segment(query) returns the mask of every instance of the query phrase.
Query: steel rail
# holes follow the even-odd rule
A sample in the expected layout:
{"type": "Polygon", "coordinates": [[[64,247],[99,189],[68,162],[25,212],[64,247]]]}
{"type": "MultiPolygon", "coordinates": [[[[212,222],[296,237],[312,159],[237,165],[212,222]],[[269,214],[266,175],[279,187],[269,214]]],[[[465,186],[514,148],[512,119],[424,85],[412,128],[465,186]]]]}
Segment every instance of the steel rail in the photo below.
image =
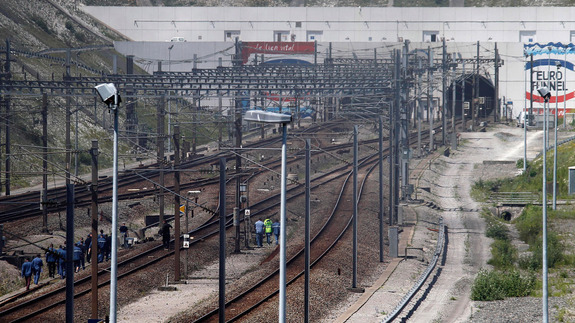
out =
{"type": "MultiPolygon", "coordinates": [[[[33,300],[15,305],[15,306],[0,312],[0,316],[5,316],[28,305],[34,306],[40,301],[46,298],[51,297],[63,291],[65,287],[59,289],[37,297],[33,300]]],[[[261,210],[253,214],[257,214],[271,208],[277,207],[279,203],[277,196],[272,196],[253,205],[253,207],[259,207],[261,210]],[[261,207],[262,204],[273,202],[269,207],[261,207]]],[[[118,266],[122,267],[126,264],[133,264],[134,260],[141,258],[147,257],[152,253],[163,249],[162,245],[152,248],[119,263],[118,266]]],[[[218,219],[214,220],[214,215],[209,220],[197,228],[189,232],[189,234],[198,235],[198,231],[203,230],[210,230],[210,227],[217,227],[218,219]]],[[[22,319],[28,319],[58,305],[62,304],[63,300],[55,303],[22,317],[22,319]]],[[[314,180],[316,183],[322,179],[328,179],[315,185],[324,185],[342,176],[329,177],[331,173],[327,173],[319,176],[314,180]]],[[[301,185],[287,190],[290,195],[288,201],[304,193],[301,185]]],[[[218,230],[213,230],[197,239],[192,241],[192,244],[198,243],[205,239],[218,233],[218,230]]],[[[84,283],[90,281],[90,275],[75,281],[75,285],[84,283]]],[[[232,225],[233,214],[227,214],[227,228],[232,225]]],[[[99,271],[99,276],[108,273],[108,269],[103,269],[99,271]]],[[[341,171],[349,166],[343,166],[333,171],[341,171]]],[[[162,259],[174,253],[173,251],[163,255],[162,259]]],[[[150,265],[159,261],[155,259],[149,262],[150,265]]],[[[138,266],[138,269],[142,269],[149,265],[138,266]]],[[[77,296],[85,295],[85,291],[82,291],[77,296]]],[[[103,282],[99,285],[104,286],[109,282],[103,282]]],[[[124,277],[124,274],[120,274],[118,277],[124,277]]]]}
{"type": "MultiPolygon", "coordinates": [[[[232,304],[238,303],[240,298],[248,297],[249,294],[264,284],[270,281],[279,274],[279,269],[277,269],[237,296],[226,301],[226,308],[232,304]]],[[[276,289],[272,292],[247,309],[239,313],[233,318],[228,321],[230,322],[235,321],[246,315],[262,304],[266,302],[279,293],[279,289],[276,289]]],[[[350,217],[345,228],[331,246],[324,251],[316,260],[311,263],[311,267],[327,254],[345,232],[353,219],[350,217]]],[[[196,319],[194,322],[205,322],[209,320],[219,313],[219,307],[196,319]]],[[[324,225],[312,240],[312,243],[319,237],[326,227],[334,214],[336,207],[324,225]]],[[[288,266],[303,254],[304,250],[302,249],[287,261],[288,266]]],[[[360,164],[368,163],[371,158],[379,155],[377,153],[361,160],[360,164]]],[[[302,270],[301,272],[287,282],[288,285],[292,283],[304,273],[302,270]]],[[[378,161],[372,165],[368,173],[372,171],[378,163],[378,161]]],[[[344,188],[341,189],[337,204],[339,203],[344,188]]],[[[352,173],[352,172],[347,175],[346,183],[352,173]]],[[[386,151],[390,150],[388,146],[385,150],[386,151]]],[[[411,134],[412,138],[415,134],[411,134]]],[[[438,130],[441,127],[437,127],[438,130]]]]}
{"type": "MultiPolygon", "coordinates": [[[[0,197],[0,210],[3,205],[11,205],[0,214],[0,222],[8,222],[20,219],[39,216],[43,213],[38,207],[38,192],[30,192],[17,195],[13,195],[0,197]],[[30,202],[30,205],[22,205],[14,207],[15,202],[30,202]]],[[[55,212],[64,210],[65,192],[63,187],[58,187],[48,190],[48,200],[56,203],[50,207],[50,212],[55,212]]],[[[199,167],[210,164],[217,160],[221,155],[226,154],[231,157],[233,153],[228,153],[220,152],[220,153],[210,156],[183,163],[180,169],[184,168],[199,167]]],[[[111,201],[111,195],[105,196],[111,192],[112,184],[109,178],[107,180],[98,182],[99,194],[98,203],[103,203],[111,201]]],[[[76,197],[76,203],[78,207],[89,205],[91,202],[90,192],[83,187],[76,187],[75,191],[76,197]]],[[[127,200],[144,197],[157,193],[153,190],[148,190],[136,192],[124,193],[119,195],[119,200],[127,200]]],[[[142,181],[141,176],[123,174],[119,181],[120,187],[128,187],[134,184],[142,181]]],[[[213,184],[218,179],[204,179],[190,183],[185,183],[181,184],[182,190],[213,184]]],[[[279,141],[279,138],[273,137],[257,143],[244,145],[244,148],[251,148],[256,149],[263,146],[273,144],[279,141]]],[[[151,169],[155,164],[147,167],[142,175],[153,178],[157,176],[158,169],[151,169]]],[[[326,151],[333,151],[348,147],[352,143],[346,143],[339,145],[332,145],[322,149],[326,151]]],[[[374,143],[376,139],[363,142],[363,144],[374,143]]],[[[173,171],[169,169],[164,169],[165,174],[169,174],[173,171]]],[[[87,182],[85,186],[89,186],[92,182],[87,182]]],[[[295,133],[294,136],[299,136],[299,133],[295,133]]],[[[136,168],[137,171],[142,168],[136,168]]],[[[273,164],[274,160],[269,163],[273,164]]]]}
{"type": "Polygon", "coordinates": [[[429,264],[425,271],[421,274],[419,278],[407,294],[402,298],[400,302],[393,311],[391,311],[388,315],[382,322],[391,322],[398,317],[399,314],[403,311],[410,301],[414,296],[421,288],[436,266],[443,249],[444,245],[445,237],[445,227],[443,222],[443,218],[440,218],[439,229],[439,233],[435,251],[432,260],[429,264]]]}
{"type": "MultiPolygon", "coordinates": [[[[65,285],[60,288],[45,294],[40,295],[26,302],[20,303],[1,312],[0,316],[4,317],[18,310],[20,310],[25,306],[37,306],[39,301],[53,297],[65,291],[65,285]]],[[[199,230],[212,230],[196,239],[192,240],[191,243],[195,244],[200,242],[219,233],[218,229],[210,229],[218,226],[218,218],[201,226],[189,232],[192,235],[197,235],[199,230]]],[[[54,302],[31,313],[21,316],[11,322],[21,322],[32,318],[48,310],[65,303],[65,299],[54,302]]],[[[279,206],[278,195],[262,200],[252,206],[260,209],[254,215],[279,206]],[[261,204],[269,203],[273,203],[266,207],[261,207],[261,204]]],[[[133,257],[120,262],[117,266],[122,267],[128,265],[133,264],[135,259],[146,259],[151,253],[162,250],[164,246],[160,245],[143,252],[133,257]]],[[[118,275],[118,278],[123,278],[130,274],[154,264],[160,260],[173,255],[174,250],[159,256],[162,259],[155,258],[142,265],[129,270],[128,272],[123,272],[118,275]]],[[[319,181],[319,179],[327,179],[324,181],[314,186],[325,185],[325,184],[335,180],[343,175],[329,177],[333,173],[327,173],[320,176],[313,181],[319,181]]],[[[302,195],[304,193],[302,187],[298,186],[287,191],[291,194],[287,199],[290,200],[302,195]]],[[[74,285],[90,282],[91,276],[86,276],[76,281],[74,285]]],[[[233,225],[233,214],[226,215],[227,229],[233,225]]],[[[108,267],[99,271],[98,277],[109,273],[108,267]]],[[[75,298],[86,294],[89,291],[85,290],[75,294],[75,298]]],[[[99,287],[105,286],[109,283],[109,279],[98,284],[99,287]]],[[[345,168],[349,167],[344,166],[335,171],[340,171],[345,168]]],[[[171,240],[171,243],[175,240],[171,240]]]]}
{"type": "MultiPolygon", "coordinates": [[[[324,224],[317,234],[313,238],[311,242],[312,243],[316,241],[316,239],[320,239],[325,230],[330,224],[336,213],[343,196],[344,191],[349,183],[349,177],[352,175],[353,171],[350,172],[345,180],[333,210],[328,220],[324,224]]],[[[328,247],[310,263],[310,267],[313,267],[329,253],[342,238],[349,228],[354,217],[350,216],[344,227],[328,247]]],[[[257,302],[257,303],[228,320],[228,322],[234,322],[242,318],[272,298],[279,293],[279,289],[276,290],[257,302]]],[[[359,198],[361,198],[363,189],[368,177],[378,164],[378,162],[371,159],[365,163],[372,163],[360,186],[359,198]]],[[[305,249],[301,248],[289,261],[288,264],[294,263],[303,256],[305,249]]],[[[285,283],[289,286],[297,281],[305,272],[304,270],[300,271],[285,283]]],[[[273,279],[272,275],[277,275],[277,271],[265,278],[273,279]]],[[[237,297],[229,303],[237,302],[237,297]]],[[[374,154],[375,155],[370,156],[374,158],[378,156],[374,154]]],[[[363,167],[370,165],[368,164],[364,164],[363,167]]]]}

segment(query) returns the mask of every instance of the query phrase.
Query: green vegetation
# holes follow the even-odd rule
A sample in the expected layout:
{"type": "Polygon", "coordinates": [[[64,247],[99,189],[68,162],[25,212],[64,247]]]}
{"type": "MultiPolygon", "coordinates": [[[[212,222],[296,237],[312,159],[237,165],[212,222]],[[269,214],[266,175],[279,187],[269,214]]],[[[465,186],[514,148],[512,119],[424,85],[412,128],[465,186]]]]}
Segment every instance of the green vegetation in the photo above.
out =
{"type": "Polygon", "coordinates": [[[491,265],[496,269],[501,270],[513,267],[517,259],[517,251],[515,247],[511,243],[509,240],[501,240],[497,239],[491,244],[491,248],[492,258],[487,262],[491,265]]]}
{"type": "Polygon", "coordinates": [[[486,232],[486,236],[493,239],[506,241],[510,240],[509,235],[509,230],[506,225],[494,218],[489,216],[485,216],[487,224],[486,232]]]}
{"type": "Polygon", "coordinates": [[[487,225],[486,236],[494,239],[491,248],[492,258],[487,262],[495,268],[491,271],[485,270],[480,271],[477,276],[472,287],[472,292],[471,299],[478,301],[487,301],[504,299],[506,297],[517,297],[529,295],[535,284],[534,273],[522,274],[514,267],[517,260],[517,249],[512,245],[507,226],[500,219],[484,214],[487,225]]]}
{"type": "Polygon", "coordinates": [[[533,274],[523,275],[517,270],[501,271],[493,271],[481,270],[477,276],[472,287],[471,295],[471,299],[475,301],[487,301],[500,300],[509,297],[521,297],[529,295],[535,284],[535,277],[533,274]]]}
{"type": "Polygon", "coordinates": [[[541,221],[542,208],[538,206],[527,206],[520,217],[515,220],[515,225],[519,233],[519,238],[523,241],[531,245],[536,241],[537,237],[542,230],[542,219],[541,221]]]}
{"type": "MultiPolygon", "coordinates": [[[[485,219],[487,223],[486,236],[494,239],[491,248],[492,258],[487,262],[495,268],[491,271],[483,270],[475,279],[472,289],[472,300],[496,300],[511,297],[525,296],[540,289],[539,282],[535,279],[537,271],[541,270],[543,257],[541,207],[535,206],[527,206],[520,217],[513,222],[519,234],[519,238],[529,245],[529,252],[519,257],[516,248],[512,245],[508,229],[503,221],[486,214],[485,219]]],[[[561,270],[561,266],[570,267],[574,262],[575,256],[564,254],[565,247],[558,234],[548,228],[547,237],[547,264],[549,269],[557,269],[557,275],[553,275],[554,279],[551,286],[555,295],[563,295],[571,293],[571,283],[564,283],[569,280],[569,272],[561,270]]],[[[550,211],[548,213],[548,222],[558,219],[573,218],[572,212],[566,211],[550,211]]]]}
{"type": "Polygon", "coordinates": [[[48,34],[52,34],[52,31],[47,24],[45,20],[41,17],[37,15],[33,15],[31,18],[34,23],[41,29],[48,34]]]}
{"type": "MultiPolygon", "coordinates": [[[[538,206],[527,206],[521,216],[514,222],[519,233],[519,238],[529,244],[532,253],[530,257],[522,257],[518,263],[521,269],[537,270],[542,268],[542,255],[543,251],[542,240],[542,208],[538,206]]],[[[564,251],[565,249],[558,234],[548,229],[547,236],[547,260],[548,268],[553,268],[559,265],[568,263],[570,258],[565,256],[564,251]]],[[[548,222],[554,219],[567,216],[570,216],[571,212],[561,211],[556,211],[548,210],[548,222]]]]}
{"type": "Polygon", "coordinates": [[[72,32],[76,31],[75,30],[74,26],[72,22],[68,20],[69,21],[66,21],[65,25],[66,29],[67,29],[72,32]]]}
{"type": "MultiPolygon", "coordinates": [[[[516,163],[516,167],[519,169],[522,169],[524,165],[524,160],[522,159],[518,159],[516,163]]],[[[527,163],[527,167],[531,166],[530,165],[528,161],[527,163]]]]}
{"type": "MultiPolygon", "coordinates": [[[[508,228],[504,221],[490,215],[484,214],[487,226],[485,235],[495,240],[491,246],[492,258],[487,262],[495,268],[490,271],[484,270],[479,273],[474,282],[472,289],[472,300],[496,300],[511,297],[525,296],[537,292],[541,289],[541,282],[536,279],[542,267],[543,250],[542,237],[542,207],[530,205],[525,207],[520,217],[513,222],[521,240],[529,245],[529,251],[518,258],[518,252],[511,242],[508,228]]],[[[565,271],[561,268],[570,268],[574,265],[575,255],[565,253],[565,246],[561,239],[561,234],[552,230],[554,221],[574,220],[575,216],[571,209],[566,208],[559,210],[548,210],[547,215],[548,222],[547,239],[547,264],[550,271],[550,290],[552,295],[559,296],[572,293],[572,279],[569,274],[569,270],[565,271]]],[[[474,184],[479,195],[504,186],[517,185],[510,180],[497,180],[495,181],[480,181],[474,184]]],[[[520,182],[525,178],[520,178],[516,180],[520,182]]]]}
{"type": "MultiPolygon", "coordinates": [[[[512,178],[500,179],[487,181],[481,180],[474,183],[472,190],[472,197],[481,202],[485,202],[493,192],[532,192],[542,194],[542,159],[540,158],[528,164],[527,171],[522,175],[512,178]]],[[[571,153],[575,150],[575,142],[569,142],[558,146],[557,162],[558,166],[557,170],[558,186],[557,190],[559,199],[572,200],[573,196],[568,195],[568,180],[568,167],[575,164],[575,154],[571,153]]],[[[553,152],[552,150],[547,153],[547,164],[552,166],[553,160],[553,152]]],[[[523,168],[523,160],[519,159],[516,164],[518,168],[523,168]]],[[[547,179],[550,179],[548,175],[547,179]]]]}
{"type": "MultiPolygon", "coordinates": [[[[486,236],[495,239],[491,246],[492,257],[488,262],[495,268],[491,271],[483,270],[477,276],[472,288],[472,300],[494,300],[512,296],[538,295],[542,287],[539,273],[542,267],[543,249],[543,226],[541,206],[528,205],[523,211],[520,217],[513,221],[521,240],[529,245],[528,251],[519,256],[510,239],[506,224],[490,215],[485,217],[487,224],[486,236]]],[[[567,248],[568,244],[562,240],[570,236],[569,225],[575,218],[574,208],[568,205],[556,210],[547,210],[547,264],[549,271],[549,288],[551,296],[572,295],[574,279],[571,275],[571,269],[575,263],[575,255],[567,248]]],[[[513,178],[490,180],[480,180],[473,184],[472,197],[479,201],[486,202],[494,192],[531,192],[542,195],[542,159],[540,158],[528,163],[526,172],[513,178]]],[[[568,166],[575,165],[575,142],[569,142],[558,147],[558,167],[557,171],[558,183],[558,199],[570,201],[574,198],[568,195],[568,166]]],[[[547,164],[552,165],[554,151],[548,151],[547,164]]],[[[515,165],[519,168],[523,168],[523,160],[519,159],[515,165]]]]}
{"type": "Polygon", "coordinates": [[[492,258],[487,262],[496,269],[501,270],[505,270],[513,267],[515,262],[517,261],[517,249],[511,244],[511,240],[509,236],[509,230],[504,223],[494,217],[488,216],[484,216],[487,223],[486,236],[495,240],[491,245],[492,258]]]}

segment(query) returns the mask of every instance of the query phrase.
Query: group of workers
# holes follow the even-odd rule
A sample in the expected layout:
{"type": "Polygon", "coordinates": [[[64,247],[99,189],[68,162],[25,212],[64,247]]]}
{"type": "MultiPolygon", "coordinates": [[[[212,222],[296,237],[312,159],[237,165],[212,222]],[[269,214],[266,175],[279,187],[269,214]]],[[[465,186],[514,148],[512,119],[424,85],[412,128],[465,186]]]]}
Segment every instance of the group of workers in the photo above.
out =
{"type": "Polygon", "coordinates": [[[272,242],[271,240],[272,233],[275,237],[276,245],[279,243],[280,227],[280,223],[276,221],[272,223],[272,220],[268,218],[264,220],[263,222],[261,218],[256,221],[254,225],[256,234],[256,241],[257,247],[263,247],[263,234],[266,233],[267,243],[269,246],[272,242]]]}
{"type": "MultiPolygon", "coordinates": [[[[85,262],[91,263],[91,256],[93,248],[93,242],[97,247],[97,259],[98,263],[109,260],[111,253],[111,237],[100,230],[100,234],[94,240],[91,233],[87,236],[86,241],[82,238],[74,244],[72,254],[73,266],[75,273],[85,269],[85,262]]],[[[66,261],[67,257],[66,242],[57,249],[51,244],[46,250],[45,256],[48,269],[48,274],[49,278],[55,278],[56,272],[63,280],[66,276],[66,261]]],[[[43,261],[39,254],[31,261],[27,256],[21,268],[21,276],[25,278],[26,288],[28,291],[31,283],[31,277],[34,276],[34,282],[37,286],[40,276],[43,271],[43,261]]],[[[127,237],[127,228],[124,223],[120,230],[124,238],[127,237]]]]}
{"type": "MultiPolygon", "coordinates": [[[[65,264],[67,255],[65,245],[61,245],[56,250],[52,243],[46,251],[46,261],[48,268],[50,278],[55,278],[56,270],[63,280],[66,275],[66,269],[65,264]]],[[[272,233],[275,237],[275,245],[279,244],[280,224],[277,220],[274,222],[268,218],[263,221],[260,217],[255,223],[256,241],[257,247],[263,247],[263,235],[266,234],[268,246],[272,244],[272,233]]],[[[91,259],[93,239],[92,234],[89,234],[85,241],[82,239],[74,245],[73,256],[74,269],[77,273],[81,268],[85,270],[85,259],[89,263],[91,259]]],[[[22,271],[21,275],[25,278],[26,284],[26,288],[28,291],[31,283],[31,277],[34,276],[34,282],[37,286],[42,271],[43,263],[39,253],[31,262],[28,256],[22,266],[22,271]]],[[[111,237],[100,230],[100,233],[95,240],[98,255],[97,258],[98,263],[109,260],[111,249],[111,237]]],[[[159,232],[163,239],[163,244],[165,249],[169,249],[169,244],[171,235],[170,232],[171,225],[165,220],[159,232]]],[[[121,237],[124,238],[124,246],[127,247],[128,229],[124,222],[120,229],[121,237]]]]}
{"type": "Polygon", "coordinates": [[[31,282],[31,277],[34,276],[34,282],[37,286],[40,276],[41,271],[42,273],[43,261],[38,253],[34,259],[31,262],[29,257],[25,258],[25,262],[23,263],[21,271],[21,275],[25,278],[26,290],[29,290],[31,282]]]}

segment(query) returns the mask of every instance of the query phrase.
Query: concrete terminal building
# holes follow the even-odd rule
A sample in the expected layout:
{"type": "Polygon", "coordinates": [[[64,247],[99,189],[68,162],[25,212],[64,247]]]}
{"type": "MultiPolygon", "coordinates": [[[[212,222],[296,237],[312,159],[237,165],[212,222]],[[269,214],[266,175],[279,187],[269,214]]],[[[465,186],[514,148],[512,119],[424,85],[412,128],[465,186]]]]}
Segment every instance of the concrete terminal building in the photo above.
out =
{"type": "MultiPolygon", "coordinates": [[[[476,57],[479,41],[479,57],[493,59],[496,44],[503,64],[499,70],[499,97],[502,115],[517,116],[522,109],[529,105],[531,70],[534,88],[545,85],[552,90],[551,109],[558,102],[560,112],[575,108],[573,101],[575,82],[572,60],[575,50],[570,44],[575,40],[575,7],[510,7],[506,8],[486,7],[405,8],[391,7],[365,8],[357,7],[121,7],[86,7],[82,9],[132,41],[115,43],[116,50],[125,55],[133,55],[137,64],[152,72],[162,67],[166,71],[190,71],[193,67],[208,68],[231,65],[236,39],[243,42],[317,42],[316,55],[299,55],[298,59],[321,62],[328,56],[354,58],[389,58],[392,50],[402,48],[407,40],[412,52],[432,50],[435,58],[441,58],[444,39],[449,55],[470,59],[476,57]],[[534,54],[532,67],[529,54],[534,54]]],[[[494,85],[494,64],[480,64],[480,72],[486,84],[494,85]]],[[[448,77],[456,80],[464,74],[461,64],[448,77]]],[[[476,66],[466,66],[466,74],[474,73],[476,66]]],[[[495,100],[493,93],[486,93],[487,100],[495,100]]],[[[265,61],[283,55],[266,55],[265,61]]],[[[542,108],[542,103],[535,102],[534,109],[542,108]]]]}

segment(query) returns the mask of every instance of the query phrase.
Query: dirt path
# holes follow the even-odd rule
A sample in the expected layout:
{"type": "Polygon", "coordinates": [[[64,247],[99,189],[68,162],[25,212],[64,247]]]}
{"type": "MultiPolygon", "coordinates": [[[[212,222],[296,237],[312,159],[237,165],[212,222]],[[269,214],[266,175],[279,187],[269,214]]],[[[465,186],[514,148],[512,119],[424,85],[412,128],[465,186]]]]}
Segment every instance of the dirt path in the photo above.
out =
{"type": "MultiPolygon", "coordinates": [[[[430,293],[410,321],[415,322],[462,322],[467,321],[474,309],[470,297],[471,285],[478,270],[485,266],[490,256],[490,239],[484,236],[485,224],[480,215],[481,205],[475,202],[470,196],[472,184],[480,179],[491,179],[504,176],[513,176],[517,171],[514,162],[523,157],[523,129],[504,126],[496,126],[486,132],[470,133],[462,133],[463,145],[449,157],[441,157],[433,167],[438,174],[436,184],[431,187],[436,197],[435,202],[445,210],[442,214],[448,230],[449,242],[446,263],[440,276],[430,293]],[[484,163],[486,162],[497,162],[497,164],[484,163]]],[[[540,151],[542,134],[540,131],[530,131],[527,136],[528,160],[533,158],[540,151]]]]}

